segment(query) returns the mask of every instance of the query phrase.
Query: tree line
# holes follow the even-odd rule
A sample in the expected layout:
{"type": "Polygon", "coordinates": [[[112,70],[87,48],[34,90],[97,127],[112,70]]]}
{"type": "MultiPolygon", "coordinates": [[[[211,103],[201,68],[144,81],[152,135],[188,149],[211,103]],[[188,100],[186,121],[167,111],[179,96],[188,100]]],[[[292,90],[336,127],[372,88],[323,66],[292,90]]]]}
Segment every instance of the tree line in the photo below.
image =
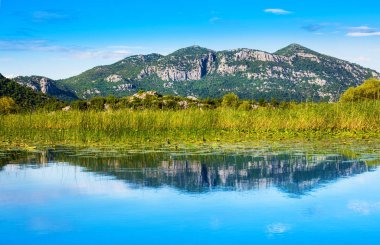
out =
{"type": "MultiPolygon", "coordinates": [[[[230,93],[223,96],[223,98],[212,98],[200,99],[190,96],[184,97],[169,95],[161,95],[153,91],[141,91],[132,96],[118,98],[113,96],[103,97],[95,97],[89,100],[77,100],[70,103],[61,101],[57,99],[35,91],[3,77],[0,77],[0,114],[7,114],[21,112],[30,112],[40,110],[46,111],[69,110],[78,110],[82,111],[91,110],[99,111],[124,109],[141,110],[147,109],[156,110],[178,110],[194,108],[209,109],[215,109],[219,107],[230,108],[240,110],[252,110],[260,107],[283,108],[289,108],[297,102],[280,102],[274,99],[269,100],[261,99],[257,101],[253,100],[241,100],[235,93],[230,93]]],[[[340,102],[344,103],[349,102],[356,102],[368,100],[380,100],[380,80],[372,78],[367,80],[361,85],[355,88],[350,88],[341,95],[340,102]]]]}

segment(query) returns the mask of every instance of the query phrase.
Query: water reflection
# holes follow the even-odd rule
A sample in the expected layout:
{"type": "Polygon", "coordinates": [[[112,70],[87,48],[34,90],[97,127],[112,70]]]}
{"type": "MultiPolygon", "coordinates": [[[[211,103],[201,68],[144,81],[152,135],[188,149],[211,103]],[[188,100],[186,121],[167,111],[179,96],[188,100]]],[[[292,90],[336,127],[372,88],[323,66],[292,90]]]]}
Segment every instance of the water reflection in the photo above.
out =
{"type": "Polygon", "coordinates": [[[303,195],[330,182],[335,181],[340,178],[357,175],[371,170],[375,167],[368,167],[365,161],[340,154],[314,154],[298,153],[236,154],[216,153],[202,154],[159,152],[133,153],[124,153],[109,151],[62,149],[50,149],[45,151],[32,153],[17,151],[3,153],[0,159],[0,168],[7,164],[24,164],[36,168],[41,167],[51,162],[63,162],[73,165],[82,167],[87,171],[102,175],[111,176],[117,179],[122,180],[137,188],[144,187],[156,188],[167,186],[186,192],[197,193],[219,190],[228,191],[238,191],[260,189],[275,187],[284,192],[296,197],[303,195]]]}

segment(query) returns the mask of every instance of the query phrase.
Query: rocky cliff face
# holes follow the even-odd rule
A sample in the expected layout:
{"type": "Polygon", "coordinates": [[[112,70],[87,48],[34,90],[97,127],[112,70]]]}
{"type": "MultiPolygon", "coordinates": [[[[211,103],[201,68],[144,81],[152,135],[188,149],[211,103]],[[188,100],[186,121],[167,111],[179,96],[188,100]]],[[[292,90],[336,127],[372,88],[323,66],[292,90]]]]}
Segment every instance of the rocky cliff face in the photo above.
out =
{"type": "Polygon", "coordinates": [[[113,94],[119,96],[130,95],[139,90],[155,90],[164,94],[178,94],[183,96],[212,97],[219,97],[226,93],[233,92],[244,98],[256,99],[263,98],[269,99],[273,97],[280,100],[293,100],[333,101],[338,99],[339,95],[351,86],[357,86],[370,77],[380,77],[379,73],[352,63],[321,54],[296,44],[293,44],[272,54],[267,52],[249,49],[239,49],[219,52],[195,46],[179,50],[166,56],[156,54],[132,56],[127,58],[112,65],[97,67],[75,77],[60,81],[76,92],[78,96],[86,98],[96,95],[104,95],[113,94]],[[88,91],[97,91],[97,93],[88,93],[88,91]]]}
{"type": "MultiPolygon", "coordinates": [[[[199,80],[203,78],[203,77],[212,72],[215,67],[215,61],[216,57],[214,53],[209,53],[201,56],[201,57],[193,59],[188,59],[184,61],[179,61],[179,63],[168,64],[161,64],[150,66],[148,66],[141,71],[138,77],[140,79],[153,75],[157,75],[161,80],[166,81],[176,81],[199,80]]],[[[172,62],[176,58],[170,58],[172,62]]]]}
{"type": "Polygon", "coordinates": [[[67,89],[61,88],[59,88],[54,80],[45,77],[37,76],[29,76],[31,77],[23,76],[18,76],[20,77],[15,77],[13,80],[20,84],[33,89],[34,91],[38,91],[43,93],[49,95],[56,97],[63,100],[70,100],[77,99],[77,96],[72,92],[67,89]]]}
{"type": "Polygon", "coordinates": [[[36,76],[26,77],[22,77],[20,76],[13,79],[20,84],[28,87],[31,88],[35,91],[39,91],[45,94],[47,94],[51,90],[53,86],[52,87],[53,80],[49,79],[45,77],[36,76]]]}

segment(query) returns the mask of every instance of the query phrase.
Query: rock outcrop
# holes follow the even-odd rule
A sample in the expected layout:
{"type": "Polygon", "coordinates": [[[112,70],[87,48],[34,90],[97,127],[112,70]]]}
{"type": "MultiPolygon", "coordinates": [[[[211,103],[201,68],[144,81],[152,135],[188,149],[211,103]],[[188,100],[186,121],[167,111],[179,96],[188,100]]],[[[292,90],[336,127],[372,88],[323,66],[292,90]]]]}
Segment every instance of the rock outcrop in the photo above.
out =
{"type": "Polygon", "coordinates": [[[215,53],[208,53],[197,59],[191,60],[186,60],[178,65],[176,64],[166,64],[154,66],[149,66],[143,69],[137,77],[141,79],[153,75],[157,75],[161,80],[166,81],[178,81],[197,80],[201,79],[212,71],[215,67],[215,53]]]}
{"type": "Polygon", "coordinates": [[[111,65],[98,67],[85,72],[78,76],[61,81],[77,93],[79,97],[87,98],[98,95],[106,95],[111,94],[119,96],[131,95],[140,90],[155,90],[162,94],[169,94],[186,96],[191,95],[201,98],[210,97],[220,97],[227,93],[237,93],[241,98],[258,99],[263,98],[268,99],[275,98],[279,100],[316,101],[336,101],[343,92],[350,87],[359,85],[365,80],[372,77],[380,77],[378,72],[361,66],[316,52],[297,44],[292,44],[274,53],[245,48],[225,51],[215,51],[197,46],[185,48],[165,56],[156,54],[131,56],[111,65]]]}
{"type": "Polygon", "coordinates": [[[37,76],[29,76],[31,77],[23,76],[19,76],[14,78],[13,79],[13,80],[20,84],[33,89],[35,91],[41,92],[44,94],[50,95],[58,98],[62,100],[74,100],[78,98],[73,91],[68,90],[70,89],[61,88],[57,86],[57,82],[51,79],[45,77],[37,76]]]}

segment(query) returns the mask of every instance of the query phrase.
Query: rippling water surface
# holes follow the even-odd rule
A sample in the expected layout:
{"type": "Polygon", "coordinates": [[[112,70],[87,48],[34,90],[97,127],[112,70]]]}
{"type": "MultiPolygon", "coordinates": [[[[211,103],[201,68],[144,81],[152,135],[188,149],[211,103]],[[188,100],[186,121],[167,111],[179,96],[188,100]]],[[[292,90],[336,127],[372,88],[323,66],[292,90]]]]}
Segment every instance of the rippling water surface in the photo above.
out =
{"type": "Polygon", "coordinates": [[[366,151],[354,148],[349,151],[342,151],[337,148],[321,152],[297,149],[275,150],[258,148],[235,151],[132,151],[58,148],[35,152],[6,151],[0,152],[0,244],[193,244],[197,243],[218,244],[289,244],[297,242],[301,244],[380,244],[380,171],[377,167],[380,157],[377,151],[368,146],[366,151]]]}

